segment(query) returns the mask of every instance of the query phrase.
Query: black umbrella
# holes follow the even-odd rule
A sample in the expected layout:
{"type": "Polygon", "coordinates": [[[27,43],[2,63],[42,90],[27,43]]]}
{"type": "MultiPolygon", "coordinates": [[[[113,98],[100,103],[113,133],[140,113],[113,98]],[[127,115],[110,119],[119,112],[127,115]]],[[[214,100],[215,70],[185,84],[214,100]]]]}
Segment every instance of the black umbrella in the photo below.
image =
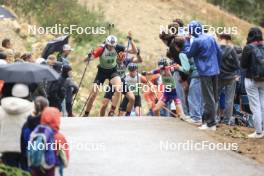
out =
{"type": "Polygon", "coordinates": [[[55,52],[62,52],[63,46],[64,44],[68,44],[69,35],[64,35],[66,36],[63,36],[56,38],[53,40],[48,42],[48,43],[44,49],[42,53],[42,58],[47,59],[47,58],[49,55],[54,53],[55,52]]]}
{"type": "Polygon", "coordinates": [[[3,80],[8,83],[38,83],[44,81],[53,81],[59,79],[59,74],[48,66],[47,65],[43,65],[31,63],[16,63],[12,64],[0,65],[0,80],[3,80]]]}

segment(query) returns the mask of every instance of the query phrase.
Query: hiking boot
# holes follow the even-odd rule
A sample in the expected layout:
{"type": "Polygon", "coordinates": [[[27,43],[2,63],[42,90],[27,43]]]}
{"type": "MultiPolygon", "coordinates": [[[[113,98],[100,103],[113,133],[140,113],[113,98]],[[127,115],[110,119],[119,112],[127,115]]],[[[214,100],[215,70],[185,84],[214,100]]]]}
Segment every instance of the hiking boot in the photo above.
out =
{"type": "Polygon", "coordinates": [[[256,133],[256,130],[255,132],[248,135],[248,138],[255,139],[263,138],[264,137],[264,133],[263,132],[261,133],[256,133]]]}
{"type": "Polygon", "coordinates": [[[212,131],[216,131],[216,125],[209,127],[208,128],[207,124],[203,124],[202,126],[198,127],[198,129],[203,130],[212,131]]]}

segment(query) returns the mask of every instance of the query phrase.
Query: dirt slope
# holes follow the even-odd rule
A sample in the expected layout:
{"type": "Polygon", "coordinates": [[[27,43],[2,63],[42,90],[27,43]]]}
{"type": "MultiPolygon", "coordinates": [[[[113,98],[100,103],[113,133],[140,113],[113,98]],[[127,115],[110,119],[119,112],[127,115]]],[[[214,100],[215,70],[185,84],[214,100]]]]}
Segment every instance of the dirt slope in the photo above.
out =
{"type": "Polygon", "coordinates": [[[153,61],[153,57],[157,59],[160,55],[164,55],[165,47],[158,37],[160,29],[160,25],[164,26],[171,22],[175,18],[182,18],[187,24],[191,19],[196,19],[200,20],[204,23],[214,25],[237,26],[239,33],[237,37],[241,40],[244,40],[247,32],[251,25],[248,23],[228,13],[223,11],[212,5],[207,3],[203,0],[188,1],[180,0],[95,0],[78,0],[90,9],[103,11],[107,20],[110,22],[115,24],[117,29],[125,34],[130,29],[134,34],[135,38],[139,40],[139,45],[143,51],[143,56],[145,56],[145,60],[149,60],[153,61]]]}

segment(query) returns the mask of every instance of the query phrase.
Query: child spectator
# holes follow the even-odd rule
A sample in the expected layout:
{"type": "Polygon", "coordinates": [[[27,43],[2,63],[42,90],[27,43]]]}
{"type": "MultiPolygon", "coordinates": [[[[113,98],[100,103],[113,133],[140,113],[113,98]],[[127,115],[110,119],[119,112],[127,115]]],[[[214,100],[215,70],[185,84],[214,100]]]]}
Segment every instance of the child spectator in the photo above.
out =
{"type": "Polygon", "coordinates": [[[41,162],[40,165],[36,165],[34,158],[37,156],[33,155],[38,153],[44,150],[37,149],[35,150],[31,148],[28,152],[29,161],[29,165],[31,168],[31,172],[32,176],[55,176],[55,171],[56,167],[58,167],[61,175],[63,175],[63,168],[68,167],[69,155],[69,147],[64,135],[59,132],[60,128],[60,123],[61,115],[58,109],[53,107],[46,107],[42,113],[40,123],[30,135],[30,142],[36,141],[35,139],[44,135],[46,136],[48,142],[54,143],[56,147],[55,150],[51,147],[48,147],[44,149],[45,154],[41,156],[44,157],[40,160],[46,162],[41,162]],[[50,133],[46,133],[47,130],[50,133]]]}
{"type": "Polygon", "coordinates": [[[27,120],[24,124],[22,128],[20,145],[21,149],[21,168],[26,171],[30,171],[29,170],[27,162],[27,150],[29,138],[31,133],[40,123],[41,115],[43,111],[47,106],[48,108],[49,103],[47,99],[43,97],[40,96],[36,98],[34,102],[34,111],[28,116],[27,120]]]}

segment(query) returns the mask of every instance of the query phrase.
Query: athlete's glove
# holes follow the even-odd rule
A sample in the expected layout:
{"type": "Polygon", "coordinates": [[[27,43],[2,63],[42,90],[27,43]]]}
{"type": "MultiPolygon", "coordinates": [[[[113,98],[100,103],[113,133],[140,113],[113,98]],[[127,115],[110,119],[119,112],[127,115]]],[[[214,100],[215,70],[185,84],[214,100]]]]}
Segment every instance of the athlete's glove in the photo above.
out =
{"type": "Polygon", "coordinates": [[[85,62],[90,62],[92,58],[93,49],[92,51],[88,53],[86,59],[85,57],[85,62]]]}
{"type": "Polygon", "coordinates": [[[141,49],[137,48],[137,55],[139,56],[141,51],[139,50],[141,49]]]}
{"type": "Polygon", "coordinates": [[[132,41],[132,34],[130,30],[128,33],[127,39],[130,41],[132,41]]]}
{"type": "Polygon", "coordinates": [[[142,71],[141,75],[142,74],[144,76],[148,75],[147,74],[147,71],[142,71]]]}

